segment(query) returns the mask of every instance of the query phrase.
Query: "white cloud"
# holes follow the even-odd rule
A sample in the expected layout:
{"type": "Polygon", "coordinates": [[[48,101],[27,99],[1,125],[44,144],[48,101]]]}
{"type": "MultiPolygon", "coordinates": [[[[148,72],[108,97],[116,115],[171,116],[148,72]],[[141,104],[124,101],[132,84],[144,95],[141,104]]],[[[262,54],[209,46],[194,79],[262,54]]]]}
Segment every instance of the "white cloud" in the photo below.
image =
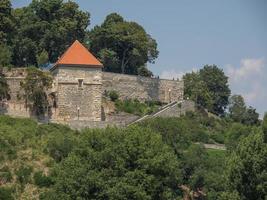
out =
{"type": "Polygon", "coordinates": [[[230,86],[233,94],[241,94],[244,98],[247,104],[257,108],[257,110],[262,115],[264,111],[267,111],[267,104],[265,103],[267,98],[267,87],[266,89],[267,81],[267,67],[264,58],[254,59],[256,58],[249,59],[247,58],[240,61],[240,66],[237,67],[232,65],[226,65],[225,67],[227,74],[229,77],[230,86]]]}
{"type": "Polygon", "coordinates": [[[238,68],[233,67],[235,66],[229,65],[226,66],[227,72],[229,76],[232,81],[237,81],[251,78],[251,77],[261,73],[263,71],[264,67],[264,59],[262,58],[258,59],[242,59],[240,63],[240,67],[238,68]]]}

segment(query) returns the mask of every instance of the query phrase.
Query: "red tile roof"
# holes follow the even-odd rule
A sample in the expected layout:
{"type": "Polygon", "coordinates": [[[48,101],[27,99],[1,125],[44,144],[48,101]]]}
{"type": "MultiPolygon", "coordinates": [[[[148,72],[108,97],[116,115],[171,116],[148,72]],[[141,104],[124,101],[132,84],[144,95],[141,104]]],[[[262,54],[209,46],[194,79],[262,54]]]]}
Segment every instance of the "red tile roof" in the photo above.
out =
{"type": "Polygon", "coordinates": [[[67,50],[59,59],[56,63],[53,68],[59,65],[72,65],[76,66],[95,67],[103,67],[103,66],[84,46],[77,40],[67,49],[67,50]]]}

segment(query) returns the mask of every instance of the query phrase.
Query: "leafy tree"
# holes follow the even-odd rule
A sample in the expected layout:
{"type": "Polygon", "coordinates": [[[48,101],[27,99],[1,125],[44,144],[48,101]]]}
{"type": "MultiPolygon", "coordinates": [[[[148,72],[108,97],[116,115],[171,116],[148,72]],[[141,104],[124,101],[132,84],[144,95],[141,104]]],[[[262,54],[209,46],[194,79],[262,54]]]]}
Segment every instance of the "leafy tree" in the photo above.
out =
{"type": "Polygon", "coordinates": [[[197,73],[193,72],[192,73],[188,73],[183,76],[184,83],[185,87],[184,92],[186,98],[188,97],[199,105],[210,110],[212,109],[213,100],[212,100],[210,91],[209,91],[205,81],[202,80],[198,72],[197,73]]]}
{"type": "Polygon", "coordinates": [[[108,15],[105,20],[101,26],[97,26],[89,33],[90,43],[90,48],[98,58],[100,58],[104,65],[106,71],[117,72],[129,74],[138,74],[138,68],[145,65],[148,62],[153,63],[158,55],[157,44],[155,40],[151,36],[146,33],[143,27],[138,24],[134,22],[128,22],[124,20],[121,16],[115,13],[111,13],[113,14],[108,15]]]}
{"type": "Polygon", "coordinates": [[[44,72],[34,67],[31,67],[27,68],[27,75],[25,79],[25,81],[21,82],[21,87],[24,91],[24,92],[23,96],[26,101],[26,104],[31,103],[33,106],[33,110],[37,116],[44,114],[48,105],[48,101],[46,91],[47,89],[51,88],[53,79],[49,72],[44,72]]]}
{"type": "Polygon", "coordinates": [[[264,142],[267,143],[267,113],[265,113],[262,124],[262,126],[264,137],[264,142]]]}
{"type": "Polygon", "coordinates": [[[256,111],[256,109],[250,106],[248,106],[250,107],[246,109],[246,112],[242,122],[247,125],[257,125],[259,122],[259,115],[256,111]]]}
{"type": "Polygon", "coordinates": [[[44,64],[48,63],[49,59],[48,61],[49,57],[48,59],[48,53],[44,50],[40,53],[41,54],[37,56],[37,62],[39,67],[43,66],[44,64]]]}
{"type": "Polygon", "coordinates": [[[180,181],[179,176],[178,163],[176,157],[173,152],[167,145],[162,142],[160,135],[156,134],[150,130],[133,127],[124,130],[114,129],[106,129],[105,131],[97,130],[86,130],[82,135],[80,142],[74,150],[72,154],[62,161],[56,173],[54,191],[46,195],[45,199],[119,199],[175,199],[177,196],[177,185],[180,181]]]}
{"type": "Polygon", "coordinates": [[[234,95],[230,98],[229,103],[229,115],[231,119],[236,122],[242,123],[246,125],[255,125],[259,124],[259,115],[254,108],[250,106],[250,107],[247,108],[244,101],[243,97],[240,95],[234,95]]]}
{"type": "Polygon", "coordinates": [[[12,10],[11,5],[11,1],[9,0],[1,0],[0,3],[0,43],[9,43],[11,38],[12,32],[14,28],[14,24],[12,19],[11,10],[12,10]]]}
{"type": "Polygon", "coordinates": [[[4,73],[3,75],[2,71],[0,67],[0,101],[2,101],[4,99],[8,99],[9,97],[9,87],[5,78],[4,73]]]}
{"type": "Polygon", "coordinates": [[[55,62],[71,43],[77,39],[83,41],[89,22],[90,14],[79,10],[78,4],[72,1],[55,0],[51,1],[47,0],[34,0],[26,7],[15,9],[13,13],[16,25],[16,34],[12,40],[14,52],[13,63],[18,66],[27,65],[33,65],[37,64],[37,55],[40,55],[44,51],[48,52],[49,62],[55,62]]]}
{"type": "Polygon", "coordinates": [[[243,139],[239,144],[236,150],[230,156],[227,163],[227,168],[226,173],[228,189],[230,192],[237,191],[242,200],[262,200],[266,199],[267,195],[267,189],[266,185],[267,179],[267,170],[266,172],[267,164],[267,145],[263,139],[263,134],[260,132],[256,132],[243,139]]]}
{"type": "Polygon", "coordinates": [[[228,104],[228,100],[230,95],[230,91],[228,83],[228,78],[224,73],[222,69],[220,69],[215,65],[205,65],[199,72],[201,79],[201,80],[205,82],[209,92],[210,92],[213,103],[212,107],[210,111],[218,115],[220,115],[224,114],[225,109],[228,104]]]}
{"type": "Polygon", "coordinates": [[[245,113],[246,113],[246,106],[243,97],[240,95],[232,95],[229,101],[229,112],[230,116],[235,122],[239,122],[241,123],[243,121],[245,113]]]}
{"type": "Polygon", "coordinates": [[[142,66],[140,67],[139,67],[137,71],[138,75],[148,77],[152,77],[153,75],[154,74],[150,71],[148,69],[146,66],[142,66]]]}
{"type": "Polygon", "coordinates": [[[228,150],[232,150],[236,148],[238,144],[242,139],[246,137],[251,133],[252,129],[252,127],[243,125],[244,124],[238,123],[233,123],[225,132],[225,143],[227,147],[228,150]]]}
{"type": "Polygon", "coordinates": [[[0,68],[2,67],[6,67],[10,66],[11,61],[12,57],[11,51],[10,50],[7,45],[3,44],[2,45],[0,41],[0,68]]]}
{"type": "Polygon", "coordinates": [[[239,196],[238,192],[234,191],[235,192],[222,192],[220,195],[219,200],[241,200],[240,196],[239,196]]]}
{"type": "Polygon", "coordinates": [[[228,84],[228,79],[225,75],[224,72],[215,65],[205,65],[200,71],[196,72],[188,73],[183,77],[185,84],[185,96],[195,101],[198,105],[202,106],[207,109],[211,112],[215,114],[220,115],[224,114],[225,109],[228,104],[228,99],[230,95],[230,90],[228,84]]]}

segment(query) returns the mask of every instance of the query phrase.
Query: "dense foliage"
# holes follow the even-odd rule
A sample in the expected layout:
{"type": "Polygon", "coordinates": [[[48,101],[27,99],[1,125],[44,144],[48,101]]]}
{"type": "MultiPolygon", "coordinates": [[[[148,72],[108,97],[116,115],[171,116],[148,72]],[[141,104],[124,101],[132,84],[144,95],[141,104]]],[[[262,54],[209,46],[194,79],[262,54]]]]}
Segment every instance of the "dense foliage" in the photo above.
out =
{"type": "Polygon", "coordinates": [[[79,143],[74,149],[70,156],[62,162],[56,172],[54,191],[51,191],[50,195],[46,195],[45,199],[49,199],[54,195],[53,199],[123,199],[173,199],[176,195],[176,185],[179,181],[179,175],[178,162],[171,148],[162,142],[160,135],[154,134],[151,130],[132,127],[126,130],[108,129],[104,131],[88,130],[83,132],[79,143]]]}
{"type": "Polygon", "coordinates": [[[59,56],[76,40],[83,42],[102,62],[106,71],[131,74],[136,74],[152,77],[152,72],[148,70],[146,66],[148,62],[153,63],[158,56],[157,44],[155,40],[147,33],[143,27],[135,22],[128,22],[116,13],[108,15],[102,25],[96,26],[90,31],[87,29],[90,24],[90,14],[80,9],[77,3],[73,1],[53,0],[54,1],[44,0],[34,0],[27,6],[20,8],[12,9],[10,0],[4,0],[0,2],[0,61],[0,66],[10,66],[11,64],[18,67],[35,65],[41,67],[46,66],[43,64],[56,62],[59,56]]]}
{"type": "Polygon", "coordinates": [[[31,67],[27,68],[27,75],[25,79],[21,84],[21,88],[24,90],[23,94],[19,94],[26,100],[26,105],[31,104],[32,106],[32,111],[38,116],[40,116],[44,114],[47,110],[48,105],[48,101],[47,90],[52,87],[52,83],[53,79],[50,73],[42,71],[34,67],[31,67]]]}
{"type": "Polygon", "coordinates": [[[247,125],[251,125],[259,123],[258,117],[259,119],[259,114],[255,111],[257,110],[251,107],[251,106],[247,108],[247,107],[242,96],[240,95],[232,95],[229,101],[229,115],[231,119],[236,122],[242,123],[247,125]]]}
{"type": "Polygon", "coordinates": [[[95,54],[101,60],[105,67],[104,70],[114,72],[132,74],[138,74],[147,76],[151,76],[152,74],[145,66],[147,62],[154,62],[158,55],[157,44],[155,40],[149,35],[145,32],[144,28],[135,22],[129,22],[124,20],[121,16],[116,13],[111,13],[113,14],[108,15],[105,20],[101,26],[97,26],[89,33],[90,47],[95,54]]]}
{"type": "Polygon", "coordinates": [[[88,26],[90,17],[89,13],[79,10],[78,4],[72,1],[54,0],[53,1],[43,0],[40,1],[34,0],[26,7],[20,8],[13,10],[13,15],[15,26],[14,37],[12,38],[13,56],[13,64],[17,66],[30,65],[37,65],[37,56],[41,54],[45,50],[48,54],[50,62],[55,62],[58,58],[75,39],[83,41],[86,33],[86,29],[88,26]]]}
{"type": "Polygon", "coordinates": [[[117,111],[121,111],[133,114],[140,116],[143,116],[147,114],[150,114],[158,110],[160,105],[162,105],[158,102],[151,101],[143,102],[138,101],[140,100],[135,99],[121,100],[117,99],[115,102],[116,109],[117,111]]]}
{"type": "Polygon", "coordinates": [[[228,83],[228,77],[224,74],[223,70],[219,68],[215,65],[206,65],[197,72],[188,73],[183,77],[185,82],[185,96],[193,100],[198,104],[203,107],[208,109],[209,111],[218,115],[223,115],[228,104],[228,99],[230,95],[230,91],[228,83]]]}
{"type": "Polygon", "coordinates": [[[182,199],[205,199],[209,200],[244,199],[263,199],[267,195],[266,190],[266,144],[263,139],[266,125],[258,126],[250,126],[232,122],[227,119],[216,119],[200,114],[189,113],[185,116],[180,118],[154,118],[134,126],[122,129],[110,128],[99,130],[88,129],[81,132],[74,131],[65,126],[52,124],[40,125],[29,119],[15,119],[5,116],[0,116],[0,184],[0,194],[7,199],[24,199],[31,196],[42,199],[182,199]],[[227,144],[228,150],[207,150],[200,143],[214,143],[219,142],[227,144]]]}
{"type": "Polygon", "coordinates": [[[267,143],[265,143],[263,139],[263,133],[256,131],[240,142],[235,152],[232,153],[228,159],[227,165],[228,167],[226,171],[227,184],[227,188],[232,192],[237,191],[241,200],[262,200],[266,199],[267,195],[267,143]]]}

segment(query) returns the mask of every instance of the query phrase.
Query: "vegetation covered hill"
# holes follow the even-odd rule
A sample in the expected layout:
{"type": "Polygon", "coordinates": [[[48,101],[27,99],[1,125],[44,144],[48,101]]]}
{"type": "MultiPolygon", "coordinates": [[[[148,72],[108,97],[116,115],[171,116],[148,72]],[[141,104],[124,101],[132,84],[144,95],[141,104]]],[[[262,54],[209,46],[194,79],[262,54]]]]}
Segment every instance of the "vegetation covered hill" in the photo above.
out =
{"type": "Polygon", "coordinates": [[[110,199],[235,199],[257,200],[266,198],[266,187],[267,145],[264,139],[265,124],[261,126],[247,126],[224,119],[215,119],[199,114],[188,113],[185,117],[177,118],[169,118],[165,119],[159,118],[151,119],[134,126],[122,129],[110,128],[99,130],[86,129],[81,132],[72,130],[65,126],[53,124],[38,124],[34,121],[29,119],[17,119],[4,116],[0,116],[0,199],[110,199]],[[228,148],[228,151],[214,150],[208,150],[195,142],[216,142],[225,143],[228,148]]]}

